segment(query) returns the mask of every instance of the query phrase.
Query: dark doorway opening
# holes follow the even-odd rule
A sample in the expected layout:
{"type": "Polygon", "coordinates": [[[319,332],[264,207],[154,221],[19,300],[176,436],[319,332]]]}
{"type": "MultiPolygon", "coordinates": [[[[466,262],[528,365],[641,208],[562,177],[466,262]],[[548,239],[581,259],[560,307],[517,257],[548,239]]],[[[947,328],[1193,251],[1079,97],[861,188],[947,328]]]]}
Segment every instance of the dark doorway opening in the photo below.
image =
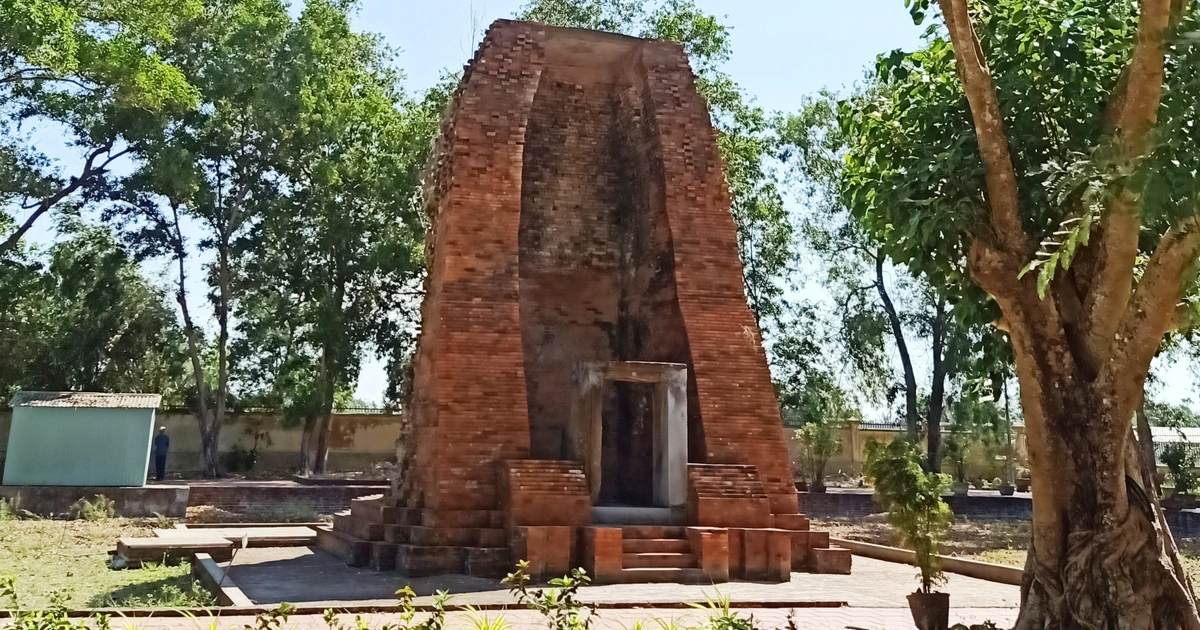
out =
{"type": "Polygon", "coordinates": [[[612,382],[607,385],[602,417],[601,483],[597,505],[643,507],[654,506],[654,401],[655,385],[651,383],[612,382]]]}

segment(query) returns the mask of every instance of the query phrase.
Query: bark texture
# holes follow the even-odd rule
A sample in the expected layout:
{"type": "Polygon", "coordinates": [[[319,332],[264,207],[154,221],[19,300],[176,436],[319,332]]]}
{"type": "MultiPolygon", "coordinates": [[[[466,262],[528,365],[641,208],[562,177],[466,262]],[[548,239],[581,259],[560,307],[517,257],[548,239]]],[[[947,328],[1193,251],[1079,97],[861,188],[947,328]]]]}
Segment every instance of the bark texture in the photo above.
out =
{"type": "MultiPolygon", "coordinates": [[[[1133,425],[1152,360],[1173,323],[1186,269],[1196,258],[1200,232],[1187,224],[1164,234],[1138,283],[1133,282],[1140,229],[1134,191],[1119,192],[1104,214],[1099,230],[1079,259],[1090,261],[1056,278],[1044,300],[1037,295],[1035,274],[1018,275],[1033,255],[1032,240],[1022,227],[1016,176],[994,83],[971,22],[967,0],[939,0],[955,52],[957,68],[972,115],[986,175],[989,224],[972,243],[969,262],[972,278],[997,301],[1012,341],[1028,438],[1033,498],[1033,530],[1017,628],[1200,629],[1194,598],[1157,499],[1147,447],[1133,425]]],[[[1129,65],[1113,95],[1108,119],[1119,137],[1124,158],[1132,161],[1144,152],[1160,101],[1164,67],[1163,42],[1175,11],[1182,11],[1186,3],[1163,0],[1143,0],[1137,40],[1129,65]]]]}

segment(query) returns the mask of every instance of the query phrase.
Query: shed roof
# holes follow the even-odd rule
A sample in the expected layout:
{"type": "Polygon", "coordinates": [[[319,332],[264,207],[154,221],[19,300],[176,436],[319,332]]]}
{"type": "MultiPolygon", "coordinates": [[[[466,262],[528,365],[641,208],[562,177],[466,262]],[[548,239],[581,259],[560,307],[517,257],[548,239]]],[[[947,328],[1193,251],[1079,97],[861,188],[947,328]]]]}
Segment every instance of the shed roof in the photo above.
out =
{"type": "Polygon", "coordinates": [[[11,398],[10,407],[102,408],[135,409],[156,409],[162,400],[160,394],[131,393],[60,392],[59,392],[19,391],[11,398]]]}
{"type": "Polygon", "coordinates": [[[1152,439],[1155,443],[1170,443],[1174,442],[1196,444],[1200,444],[1200,428],[1186,427],[1182,428],[1164,427],[1150,427],[1151,431],[1152,439]]]}

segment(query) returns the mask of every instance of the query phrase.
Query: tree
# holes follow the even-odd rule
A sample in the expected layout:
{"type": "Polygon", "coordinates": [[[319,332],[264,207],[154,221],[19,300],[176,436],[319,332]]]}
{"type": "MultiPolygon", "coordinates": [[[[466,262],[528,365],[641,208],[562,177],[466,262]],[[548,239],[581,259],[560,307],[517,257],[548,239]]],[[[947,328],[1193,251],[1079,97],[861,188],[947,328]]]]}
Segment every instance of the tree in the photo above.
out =
{"type": "Polygon", "coordinates": [[[154,124],[159,112],[191,108],[197,96],[180,71],[162,58],[161,48],[171,45],[176,27],[200,10],[197,0],[119,0],[95,3],[60,0],[11,0],[0,5],[0,111],[6,115],[0,119],[0,205],[6,206],[4,232],[0,232],[0,257],[8,255],[40,218],[63,203],[76,202],[96,187],[103,187],[113,163],[130,150],[154,124]],[[38,144],[21,135],[21,123],[30,121],[62,130],[68,145],[81,151],[81,163],[69,177],[60,173],[38,144]],[[13,206],[27,216],[19,223],[6,213],[13,206]]]}
{"type": "Polygon", "coordinates": [[[809,492],[823,492],[825,488],[825,469],[830,458],[842,452],[843,445],[837,428],[829,418],[811,422],[794,431],[794,435],[799,445],[799,468],[809,485],[809,492]]]}
{"type": "MultiPolygon", "coordinates": [[[[886,245],[851,215],[839,195],[839,186],[844,174],[844,158],[852,140],[838,124],[836,97],[826,91],[804,103],[798,113],[777,120],[783,158],[800,178],[802,192],[810,208],[800,230],[808,244],[825,265],[824,286],[831,292],[837,313],[838,351],[845,357],[865,390],[877,396],[886,390],[889,401],[897,391],[904,393],[903,410],[908,441],[916,444],[923,427],[927,437],[927,468],[940,472],[940,438],[948,387],[972,376],[961,372],[969,367],[977,374],[1003,370],[1006,357],[985,351],[988,340],[982,322],[965,319],[953,309],[963,293],[960,287],[941,276],[922,276],[911,273],[905,265],[892,265],[897,287],[888,288],[886,245]],[[930,363],[929,392],[922,402],[910,341],[928,341],[930,363]],[[902,383],[894,384],[892,364],[887,352],[889,342],[899,359],[902,383]]],[[[867,98],[870,90],[856,94],[854,98],[867,98]]]]}
{"type": "Polygon", "coordinates": [[[0,315],[0,393],[5,399],[17,389],[117,392],[161,392],[168,404],[182,402],[185,378],[183,336],[166,301],[164,292],[147,281],[108,229],[67,220],[62,229],[68,238],[49,248],[44,258],[27,256],[26,265],[0,277],[7,279],[0,315]]]}
{"type": "Polygon", "coordinates": [[[219,0],[206,4],[203,11],[180,26],[173,41],[161,51],[164,58],[178,68],[199,93],[200,107],[171,117],[135,149],[140,166],[113,198],[121,202],[106,213],[128,222],[130,239],[141,257],[168,256],[177,266],[175,296],[186,334],[195,390],[194,397],[202,444],[202,472],[207,478],[220,475],[219,436],[230,401],[230,315],[235,306],[234,282],[241,256],[240,241],[268,204],[278,198],[280,183],[275,163],[283,128],[278,82],[287,59],[282,40],[291,21],[282,3],[272,0],[219,0]],[[204,335],[196,321],[188,290],[187,261],[195,248],[212,257],[205,279],[216,322],[215,338],[211,342],[212,362],[208,361],[204,335]],[[200,234],[189,242],[188,232],[200,234]]]}
{"type": "Polygon", "coordinates": [[[764,110],[753,105],[737,85],[720,67],[731,57],[730,30],[715,17],[699,10],[691,0],[532,0],[518,12],[518,18],[561,26],[594,29],[682,43],[697,79],[697,90],[708,102],[732,200],[731,209],[736,224],[747,298],[761,329],[786,316],[785,274],[795,262],[793,231],[771,163],[778,152],[771,119],[764,110]]]}
{"type": "MultiPolygon", "coordinates": [[[[1200,627],[1192,592],[1154,492],[1148,429],[1136,432],[1132,421],[1143,397],[1144,382],[1165,335],[1186,322],[1176,307],[1191,285],[1189,270],[1199,249],[1196,104],[1200,103],[1199,47],[1187,45],[1198,16],[1191,2],[1166,0],[1133,2],[996,0],[981,7],[964,0],[938,0],[944,28],[932,30],[923,49],[879,58],[879,95],[841,108],[846,133],[854,138],[841,193],[854,214],[888,246],[888,256],[920,273],[953,276],[965,261],[976,294],[968,303],[1007,332],[1012,345],[1027,431],[1034,496],[1033,532],[1018,628],[1200,627]]],[[[910,2],[916,19],[923,19],[930,1],[910,2]]]]}
{"type": "MultiPolygon", "coordinates": [[[[291,356],[307,360],[304,391],[311,395],[292,398],[306,407],[307,430],[306,472],[324,473],[336,397],[356,383],[364,345],[376,339],[375,330],[395,319],[414,316],[403,312],[396,294],[413,285],[423,268],[423,228],[418,213],[419,172],[427,156],[427,113],[420,104],[408,104],[398,90],[400,75],[388,65],[391,55],[375,36],[352,32],[348,18],[356,3],[338,0],[311,0],[287,37],[286,47],[292,55],[282,84],[289,128],[296,129],[279,144],[279,172],[289,185],[257,227],[247,262],[246,291],[287,307],[269,311],[288,323],[291,356]],[[416,124],[406,114],[415,108],[416,124]]],[[[261,312],[247,310],[247,323],[262,323],[261,312]]]]}

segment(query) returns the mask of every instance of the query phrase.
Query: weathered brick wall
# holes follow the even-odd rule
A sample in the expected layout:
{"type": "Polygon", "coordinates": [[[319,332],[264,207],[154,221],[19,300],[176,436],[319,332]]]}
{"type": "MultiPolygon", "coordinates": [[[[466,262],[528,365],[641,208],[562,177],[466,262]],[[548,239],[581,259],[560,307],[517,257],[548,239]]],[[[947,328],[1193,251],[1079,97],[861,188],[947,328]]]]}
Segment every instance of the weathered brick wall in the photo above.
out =
{"type": "Polygon", "coordinates": [[[187,506],[212,506],[237,514],[247,514],[262,513],[285,507],[312,509],[320,514],[329,514],[349,509],[351,500],[358,497],[382,493],[385,488],[380,486],[364,485],[305,485],[286,482],[249,482],[227,483],[209,483],[191,484],[187,497],[187,506]]]}
{"type": "MultiPolygon", "coordinates": [[[[444,123],[429,210],[433,225],[428,244],[430,265],[411,407],[415,431],[411,505],[439,509],[495,509],[497,460],[562,457],[562,433],[573,398],[570,367],[577,361],[613,359],[683,362],[689,365],[689,454],[695,462],[755,464],[776,512],[795,512],[796,505],[784,435],[758,330],[744,296],[736,236],[714,130],[684,54],[679,45],[499,20],[493,25],[467,71],[444,123]]],[[[643,387],[612,386],[605,402],[604,485],[650,477],[649,409],[643,387]]]]}

